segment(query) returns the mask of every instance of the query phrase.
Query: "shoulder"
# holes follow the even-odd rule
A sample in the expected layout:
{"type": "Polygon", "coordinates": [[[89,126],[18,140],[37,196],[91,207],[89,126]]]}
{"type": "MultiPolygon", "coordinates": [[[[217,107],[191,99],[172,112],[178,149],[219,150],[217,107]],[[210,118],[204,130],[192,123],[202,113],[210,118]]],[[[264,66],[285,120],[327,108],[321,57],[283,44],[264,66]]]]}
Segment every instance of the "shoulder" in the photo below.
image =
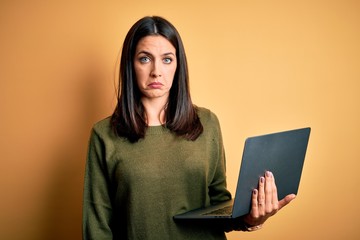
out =
{"type": "Polygon", "coordinates": [[[106,131],[109,129],[111,129],[111,125],[110,121],[111,117],[109,116],[95,123],[93,127],[94,130],[97,131],[101,132],[106,131]]]}
{"type": "Polygon", "coordinates": [[[102,139],[111,139],[115,137],[115,134],[112,128],[111,123],[111,117],[109,116],[97,122],[93,125],[92,131],[92,135],[96,135],[102,139]]]}
{"type": "Polygon", "coordinates": [[[202,107],[196,107],[198,116],[200,119],[201,123],[203,126],[203,132],[202,137],[209,140],[210,139],[209,143],[211,142],[217,144],[221,144],[222,138],[220,123],[216,114],[210,110],[206,108],[202,107]]]}
{"type": "Polygon", "coordinates": [[[217,117],[215,113],[208,109],[203,107],[196,107],[198,116],[199,116],[201,123],[205,125],[210,124],[214,124],[218,125],[219,123],[218,117],[217,117]]]}

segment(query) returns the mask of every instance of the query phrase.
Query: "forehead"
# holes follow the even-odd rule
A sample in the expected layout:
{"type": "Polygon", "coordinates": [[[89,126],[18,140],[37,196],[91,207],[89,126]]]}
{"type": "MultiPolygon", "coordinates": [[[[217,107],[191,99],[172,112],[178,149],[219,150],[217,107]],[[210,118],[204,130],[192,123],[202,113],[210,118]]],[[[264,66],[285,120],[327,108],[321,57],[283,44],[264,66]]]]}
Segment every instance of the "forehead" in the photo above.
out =
{"type": "Polygon", "coordinates": [[[136,52],[143,51],[147,51],[157,53],[175,53],[176,51],[175,47],[171,44],[171,42],[164,37],[159,35],[152,36],[151,34],[151,36],[147,36],[140,39],[138,43],[136,48],[136,52]]]}

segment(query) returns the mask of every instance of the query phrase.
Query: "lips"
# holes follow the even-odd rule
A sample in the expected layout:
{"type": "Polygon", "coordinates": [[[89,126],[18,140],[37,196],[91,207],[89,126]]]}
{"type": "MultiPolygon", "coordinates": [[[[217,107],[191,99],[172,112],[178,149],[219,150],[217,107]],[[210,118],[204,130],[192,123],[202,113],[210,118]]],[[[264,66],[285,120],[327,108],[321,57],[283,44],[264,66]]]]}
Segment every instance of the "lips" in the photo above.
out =
{"type": "Polygon", "coordinates": [[[153,89],[158,89],[162,87],[164,85],[162,83],[158,82],[152,82],[154,83],[150,83],[148,86],[153,89]]]}

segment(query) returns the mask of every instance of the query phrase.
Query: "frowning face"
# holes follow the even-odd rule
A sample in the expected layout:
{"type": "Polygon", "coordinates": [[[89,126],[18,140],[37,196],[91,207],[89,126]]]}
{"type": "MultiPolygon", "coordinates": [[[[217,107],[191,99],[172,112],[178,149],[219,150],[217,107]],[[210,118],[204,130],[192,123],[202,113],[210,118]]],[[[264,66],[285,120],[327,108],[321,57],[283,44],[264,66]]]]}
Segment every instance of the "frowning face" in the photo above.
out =
{"type": "Polygon", "coordinates": [[[138,88],[140,89],[143,98],[147,98],[148,100],[156,98],[163,98],[163,100],[167,101],[173,81],[177,66],[176,50],[172,44],[164,37],[156,35],[157,36],[148,36],[141,39],[137,45],[134,58],[134,66],[138,88]]]}

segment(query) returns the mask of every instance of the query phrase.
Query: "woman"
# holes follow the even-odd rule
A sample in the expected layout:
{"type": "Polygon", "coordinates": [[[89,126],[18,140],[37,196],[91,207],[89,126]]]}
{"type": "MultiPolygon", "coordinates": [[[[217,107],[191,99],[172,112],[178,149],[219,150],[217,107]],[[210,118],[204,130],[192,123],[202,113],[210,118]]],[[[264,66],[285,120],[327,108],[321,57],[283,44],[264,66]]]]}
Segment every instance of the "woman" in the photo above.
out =
{"type": "Polygon", "coordinates": [[[117,107],[111,117],[106,118],[95,125],[91,134],[86,168],[83,213],[83,239],[226,239],[224,231],[239,230],[247,231],[260,228],[267,219],[292,200],[296,196],[290,195],[278,202],[275,182],[272,173],[268,172],[259,179],[259,187],[253,191],[251,213],[224,226],[211,226],[188,224],[180,224],[173,221],[173,216],[187,211],[230,199],[231,195],[226,188],[225,159],[222,138],[218,119],[211,111],[193,105],[190,97],[186,56],[180,36],[173,25],[161,17],[145,17],[136,22],[129,31],[124,42],[121,56],[118,101],[117,107]]]}

